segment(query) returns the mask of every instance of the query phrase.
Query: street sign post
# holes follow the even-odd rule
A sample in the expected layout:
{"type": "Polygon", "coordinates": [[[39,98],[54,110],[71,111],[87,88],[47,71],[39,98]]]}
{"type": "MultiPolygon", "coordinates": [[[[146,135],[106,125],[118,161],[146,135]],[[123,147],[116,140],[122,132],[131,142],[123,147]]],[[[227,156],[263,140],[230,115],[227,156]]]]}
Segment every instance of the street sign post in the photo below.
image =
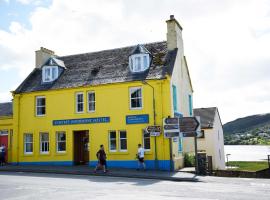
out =
{"type": "Polygon", "coordinates": [[[179,137],[180,130],[179,127],[179,118],[165,118],[163,121],[164,137],[167,138],[179,137]]]}
{"type": "Polygon", "coordinates": [[[196,137],[197,135],[197,133],[195,132],[183,132],[182,135],[183,133],[183,137],[196,137]]]}
{"type": "Polygon", "coordinates": [[[181,132],[183,135],[183,137],[194,137],[195,156],[196,166],[196,174],[198,174],[198,160],[197,143],[197,137],[201,135],[200,119],[200,117],[196,117],[198,116],[194,117],[184,117],[179,119],[179,124],[181,132]]]}
{"type": "Polygon", "coordinates": [[[179,118],[179,123],[181,132],[196,132],[200,124],[196,117],[182,117],[184,118],[179,118]]]}
{"type": "Polygon", "coordinates": [[[159,136],[161,133],[161,126],[153,125],[155,126],[148,126],[146,129],[147,132],[150,133],[150,136],[159,136]]]}

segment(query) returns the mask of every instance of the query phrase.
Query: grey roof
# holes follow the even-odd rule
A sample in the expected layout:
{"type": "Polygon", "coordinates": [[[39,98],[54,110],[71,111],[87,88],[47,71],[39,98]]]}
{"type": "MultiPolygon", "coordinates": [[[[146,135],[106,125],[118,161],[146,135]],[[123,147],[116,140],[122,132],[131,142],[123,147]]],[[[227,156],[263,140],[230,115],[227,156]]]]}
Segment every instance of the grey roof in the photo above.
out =
{"type": "Polygon", "coordinates": [[[213,128],[215,116],[217,108],[215,107],[211,107],[207,108],[199,108],[193,109],[194,113],[194,116],[200,116],[201,124],[201,128],[213,128]]]}
{"type": "Polygon", "coordinates": [[[14,115],[13,114],[13,109],[12,102],[8,102],[4,103],[0,103],[0,117],[4,117],[2,116],[6,117],[14,115]]]}
{"type": "Polygon", "coordinates": [[[144,47],[152,54],[152,60],[150,68],[143,73],[133,74],[129,71],[128,62],[130,53],[137,47],[137,45],[121,48],[89,53],[59,57],[56,59],[62,60],[66,68],[57,80],[49,84],[42,83],[42,74],[41,69],[35,68],[19,87],[15,91],[15,93],[20,93],[36,91],[69,88],[92,85],[115,83],[144,80],[159,79],[163,79],[167,74],[171,75],[172,73],[177,53],[177,49],[168,52],[166,41],[162,42],[159,42],[144,44],[144,47]]]}
{"type": "Polygon", "coordinates": [[[52,59],[57,65],[61,67],[66,68],[64,62],[61,60],[53,57],[52,59]]]}
{"type": "Polygon", "coordinates": [[[130,55],[135,54],[142,54],[140,53],[145,54],[152,54],[142,45],[138,44],[133,50],[130,54],[130,55]]]}

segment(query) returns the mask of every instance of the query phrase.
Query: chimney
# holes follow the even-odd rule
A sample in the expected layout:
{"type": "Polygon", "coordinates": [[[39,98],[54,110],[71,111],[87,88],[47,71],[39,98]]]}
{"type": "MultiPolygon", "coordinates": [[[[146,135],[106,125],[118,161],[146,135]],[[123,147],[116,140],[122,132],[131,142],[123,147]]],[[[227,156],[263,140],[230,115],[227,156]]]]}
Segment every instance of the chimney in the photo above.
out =
{"type": "Polygon", "coordinates": [[[36,60],[35,65],[36,63],[36,68],[40,68],[50,57],[55,56],[55,55],[54,51],[47,49],[43,47],[40,47],[40,50],[35,51],[36,56],[36,60]]]}
{"type": "Polygon", "coordinates": [[[168,50],[172,50],[176,48],[178,48],[178,51],[181,51],[183,54],[183,47],[182,30],[183,30],[181,26],[178,21],[174,18],[174,15],[170,15],[170,19],[166,21],[167,25],[167,46],[168,50]]]}

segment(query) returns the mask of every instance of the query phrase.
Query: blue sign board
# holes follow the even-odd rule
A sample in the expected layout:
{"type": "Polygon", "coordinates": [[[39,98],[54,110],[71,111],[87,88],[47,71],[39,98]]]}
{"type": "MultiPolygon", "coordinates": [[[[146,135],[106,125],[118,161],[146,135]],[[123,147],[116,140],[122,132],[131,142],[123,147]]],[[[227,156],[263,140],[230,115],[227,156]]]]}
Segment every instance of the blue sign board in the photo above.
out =
{"type": "Polygon", "coordinates": [[[53,126],[62,125],[69,125],[80,124],[84,124],[101,123],[109,123],[110,121],[110,117],[99,117],[95,118],[88,118],[74,119],[58,120],[53,120],[53,126]]]}
{"type": "Polygon", "coordinates": [[[141,115],[127,115],[126,118],[126,124],[140,124],[149,123],[149,116],[148,114],[145,114],[141,115]]]}

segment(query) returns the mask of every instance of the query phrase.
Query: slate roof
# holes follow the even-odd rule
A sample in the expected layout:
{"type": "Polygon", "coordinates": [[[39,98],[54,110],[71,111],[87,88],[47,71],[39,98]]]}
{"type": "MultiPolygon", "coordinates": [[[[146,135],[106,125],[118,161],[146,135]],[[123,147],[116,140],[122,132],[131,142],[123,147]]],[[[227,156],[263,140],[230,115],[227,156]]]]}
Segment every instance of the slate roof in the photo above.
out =
{"type": "Polygon", "coordinates": [[[201,128],[213,128],[215,116],[217,108],[215,107],[211,107],[207,108],[199,108],[193,109],[194,115],[195,116],[200,116],[201,124],[201,128]]]}
{"type": "Polygon", "coordinates": [[[12,102],[9,102],[5,103],[0,103],[0,117],[5,117],[12,116],[13,114],[13,109],[12,102]]]}
{"type": "Polygon", "coordinates": [[[152,54],[142,45],[137,45],[130,54],[130,55],[135,54],[141,54],[139,53],[146,54],[152,54]]]}
{"type": "Polygon", "coordinates": [[[116,83],[133,81],[157,79],[163,79],[167,74],[171,76],[173,69],[177,53],[177,49],[170,51],[167,50],[167,45],[166,41],[161,42],[150,43],[142,45],[153,55],[150,68],[143,73],[133,74],[129,71],[128,62],[130,54],[136,49],[137,45],[127,47],[82,54],[57,57],[57,59],[62,60],[66,68],[57,80],[52,83],[47,83],[45,84],[41,82],[42,78],[42,72],[40,68],[35,68],[20,86],[15,91],[15,93],[22,93],[36,91],[52,90],[55,89],[71,88],[83,86],[116,83]]]}

